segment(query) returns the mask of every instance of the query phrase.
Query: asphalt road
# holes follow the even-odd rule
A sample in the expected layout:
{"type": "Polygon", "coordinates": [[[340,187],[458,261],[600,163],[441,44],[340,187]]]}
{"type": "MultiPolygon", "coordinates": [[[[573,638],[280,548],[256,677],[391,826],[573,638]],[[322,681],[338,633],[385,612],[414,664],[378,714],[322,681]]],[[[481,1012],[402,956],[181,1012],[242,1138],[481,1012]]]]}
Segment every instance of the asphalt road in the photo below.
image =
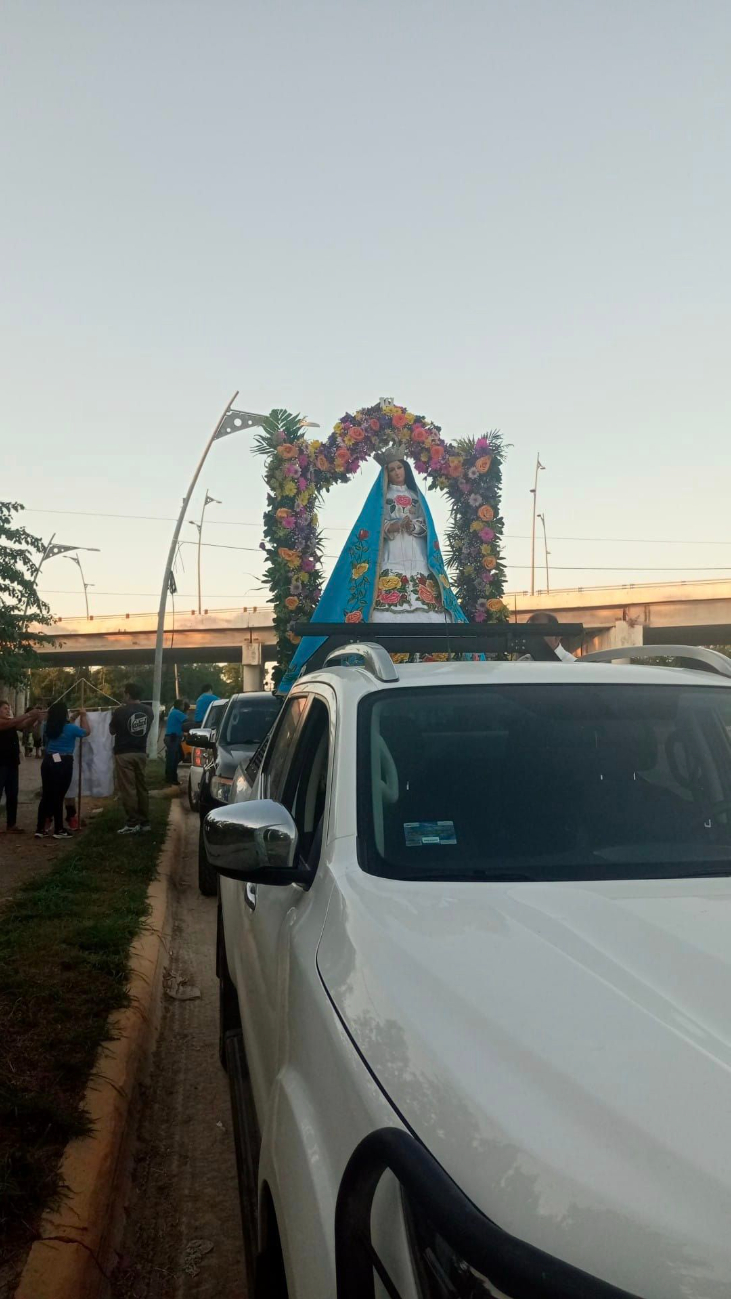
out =
{"type": "Polygon", "coordinates": [[[112,1299],[246,1299],[242,1236],[227,1079],[217,1059],[218,993],[215,966],[216,901],[199,895],[196,878],[198,818],[186,809],[184,855],[162,1019],[151,1077],[145,1092],[139,1122],[136,1154],[124,1241],[112,1285],[112,1299]],[[174,999],[170,992],[187,995],[194,988],[202,994],[189,1000],[174,999]]]}

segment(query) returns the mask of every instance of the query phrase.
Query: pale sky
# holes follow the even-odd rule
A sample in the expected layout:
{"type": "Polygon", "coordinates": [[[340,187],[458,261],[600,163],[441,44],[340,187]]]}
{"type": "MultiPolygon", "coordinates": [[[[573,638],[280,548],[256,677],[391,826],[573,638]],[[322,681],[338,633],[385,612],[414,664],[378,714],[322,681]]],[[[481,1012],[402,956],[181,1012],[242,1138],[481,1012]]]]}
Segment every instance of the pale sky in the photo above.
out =
{"type": "MultiPolygon", "coordinates": [[[[329,428],[342,412],[389,396],[441,424],[448,438],[499,427],[509,444],[504,496],[510,589],[527,588],[532,472],[538,450],[545,465],[539,497],[549,528],[553,587],[731,573],[729,516],[731,183],[730,135],[731,7],[727,0],[314,0],[144,0],[5,0],[0,18],[2,154],[0,341],[3,496],[27,504],[26,526],[61,542],[101,547],[84,559],[94,613],[155,608],[173,522],[208,431],[234,388],[249,411],[286,405],[329,428]],[[163,516],[157,521],[111,518],[113,514],[163,516]]],[[[262,469],[245,434],[215,446],[192,507],[197,518],[205,487],[224,503],[209,510],[208,542],[254,549],[204,551],[204,603],[211,608],[259,602],[262,469]]],[[[369,467],[354,484],[331,493],[322,513],[336,551],[374,475],[369,467]]],[[[78,570],[58,558],[45,568],[41,585],[55,613],[83,612],[78,570]]],[[[191,545],[178,578],[181,608],[194,608],[195,564],[191,545]]]]}

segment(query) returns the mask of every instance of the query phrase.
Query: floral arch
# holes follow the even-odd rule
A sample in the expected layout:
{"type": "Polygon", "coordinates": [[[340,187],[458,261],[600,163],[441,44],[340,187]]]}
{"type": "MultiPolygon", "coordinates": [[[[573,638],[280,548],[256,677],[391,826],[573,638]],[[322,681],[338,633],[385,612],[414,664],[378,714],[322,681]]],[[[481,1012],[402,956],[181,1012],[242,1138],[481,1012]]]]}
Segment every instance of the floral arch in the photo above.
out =
{"type": "MultiPolygon", "coordinates": [[[[286,669],[298,640],[293,626],[310,618],[323,591],[322,546],[317,509],[325,493],[336,484],[348,482],[369,457],[395,442],[407,447],[414,470],[425,478],[428,490],[442,489],[449,497],[451,517],[446,539],[448,550],[445,560],[457,598],[470,621],[505,621],[508,611],[502,599],[505,575],[500,548],[503,526],[500,510],[503,444],[497,432],[447,443],[438,425],[386,399],[375,405],[341,416],[327,440],[306,439],[304,419],[285,410],[272,410],[255,442],[255,451],[266,457],[265,479],[268,491],[261,548],[266,554],[265,576],[271,591],[277,637],[279,674],[286,669]]],[[[362,616],[356,608],[349,620],[360,621],[362,616]]]]}

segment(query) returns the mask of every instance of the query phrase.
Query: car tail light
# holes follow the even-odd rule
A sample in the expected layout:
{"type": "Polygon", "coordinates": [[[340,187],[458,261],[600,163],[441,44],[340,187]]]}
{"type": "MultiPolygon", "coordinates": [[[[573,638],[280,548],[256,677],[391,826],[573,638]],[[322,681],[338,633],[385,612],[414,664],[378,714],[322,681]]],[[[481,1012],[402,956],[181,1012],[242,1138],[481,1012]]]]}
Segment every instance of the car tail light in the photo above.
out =
{"type": "Polygon", "coordinates": [[[192,751],[192,765],[199,767],[203,766],[202,759],[202,752],[203,752],[201,748],[195,747],[192,751]]]}

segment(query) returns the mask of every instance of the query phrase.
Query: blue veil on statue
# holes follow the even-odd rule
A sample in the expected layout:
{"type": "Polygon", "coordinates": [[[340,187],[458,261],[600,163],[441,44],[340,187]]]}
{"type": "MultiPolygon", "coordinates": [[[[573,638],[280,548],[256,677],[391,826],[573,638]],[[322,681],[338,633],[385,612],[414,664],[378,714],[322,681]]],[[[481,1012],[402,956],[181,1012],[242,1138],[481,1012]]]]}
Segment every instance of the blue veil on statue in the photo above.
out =
{"type": "MultiPolygon", "coordinates": [[[[401,622],[467,622],[448,581],[434,524],[427,502],[417,486],[403,447],[397,446],[375,456],[382,469],[347,540],[310,622],[352,623],[355,636],[359,623],[397,620],[401,622]]],[[[307,636],[302,639],[279,686],[279,693],[287,693],[310,656],[324,643],[324,637],[307,636]]]]}

